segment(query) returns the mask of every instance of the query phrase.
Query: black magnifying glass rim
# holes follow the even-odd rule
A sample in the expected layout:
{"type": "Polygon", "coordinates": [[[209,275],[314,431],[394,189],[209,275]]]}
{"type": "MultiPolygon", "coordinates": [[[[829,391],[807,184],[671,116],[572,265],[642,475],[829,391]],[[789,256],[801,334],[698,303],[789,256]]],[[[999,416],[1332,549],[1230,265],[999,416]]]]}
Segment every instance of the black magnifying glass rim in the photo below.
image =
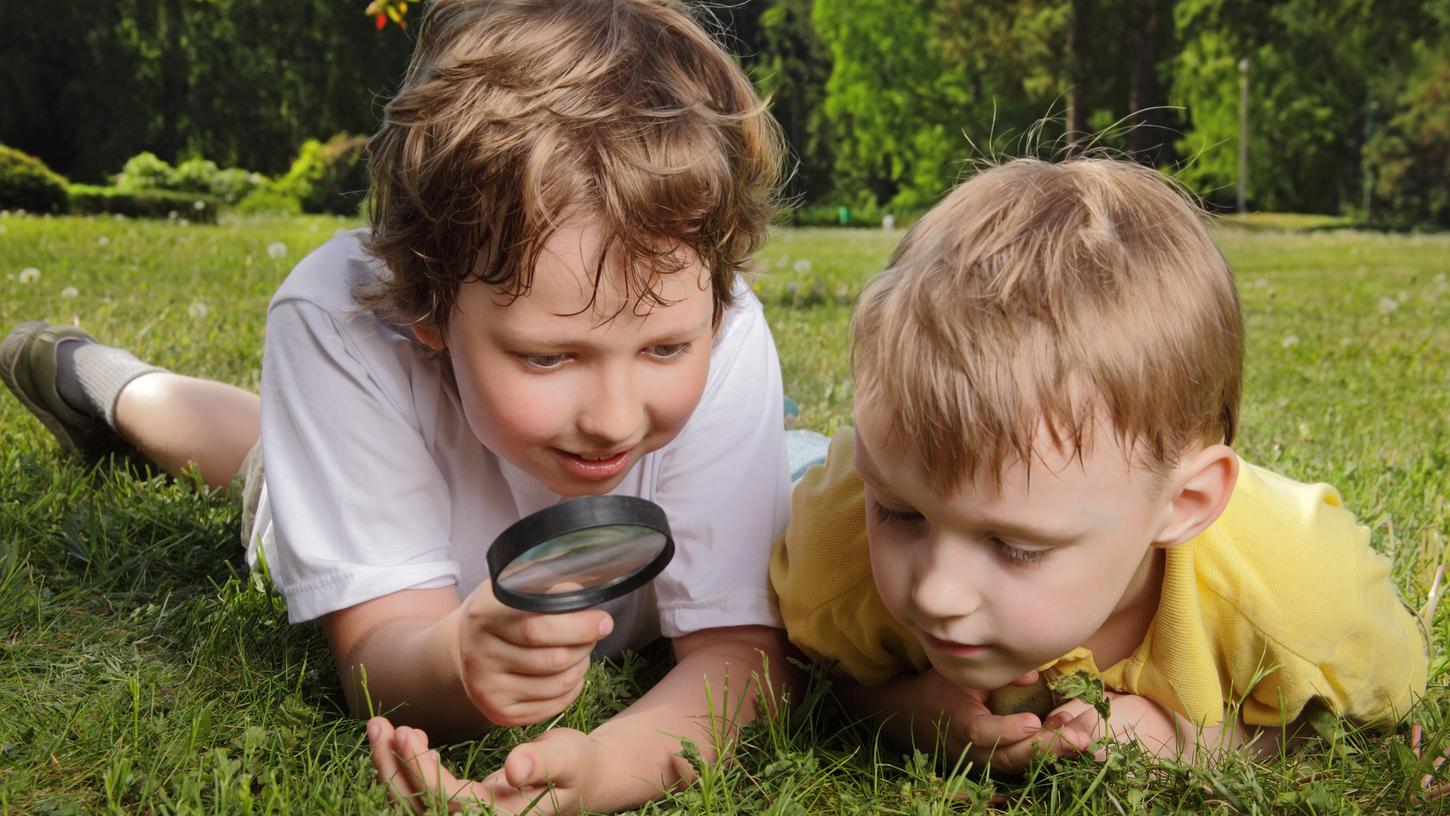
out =
{"type": "Polygon", "coordinates": [[[653,502],[634,496],[606,495],[577,498],[530,514],[508,527],[494,540],[486,555],[494,594],[499,601],[513,608],[536,612],[565,612],[588,608],[629,593],[652,580],[668,565],[674,555],[674,543],[664,510],[653,502]],[[516,559],[530,550],[560,536],[586,529],[613,526],[636,526],[653,530],[664,535],[665,543],[653,560],[631,575],[614,583],[563,593],[544,595],[515,592],[500,586],[498,579],[503,570],[516,559]]]}

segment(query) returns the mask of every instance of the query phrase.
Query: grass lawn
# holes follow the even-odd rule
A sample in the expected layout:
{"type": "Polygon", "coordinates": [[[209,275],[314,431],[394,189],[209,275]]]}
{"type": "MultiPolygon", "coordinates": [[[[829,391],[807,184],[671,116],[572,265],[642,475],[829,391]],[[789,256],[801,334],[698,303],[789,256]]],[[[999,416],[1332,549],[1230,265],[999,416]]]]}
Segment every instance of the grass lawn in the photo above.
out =
{"type": "MultiPolygon", "coordinates": [[[[346,717],[329,653],[315,626],[288,627],[280,598],[247,575],[240,558],[235,500],[186,480],[145,479],[60,458],[50,437],[6,393],[0,399],[0,807],[0,812],[370,813],[388,810],[366,756],[362,725],[346,717]]],[[[1241,453],[1296,479],[1335,483],[1393,561],[1395,579],[1412,606],[1422,604],[1450,528],[1445,505],[1450,432],[1450,236],[1395,236],[1348,231],[1288,232],[1298,221],[1221,228],[1218,237],[1239,278],[1250,336],[1241,453]]],[[[845,718],[820,681],[776,721],[748,728],[733,759],[702,770],[702,782],[644,810],[701,813],[937,813],[997,811],[1012,813],[1450,813],[1450,799],[1429,799],[1419,779],[1449,740],[1445,660],[1434,660],[1430,696],[1414,715],[1425,729],[1425,761],[1407,750],[1407,727],[1388,734],[1331,732],[1271,762],[1202,768],[1150,764],[1131,751],[1117,751],[1106,765],[1074,760],[1042,765],[1024,781],[994,781],[956,772],[927,752],[907,756],[879,744],[871,727],[845,718]]],[[[0,331],[26,318],[73,322],[162,366],[256,388],[267,298],[295,262],[347,222],[321,218],[232,221],[215,227],[121,220],[0,216],[0,331]]],[[[849,421],[848,320],[853,297],[884,260],[901,232],[800,230],[778,232],[764,252],[759,289],[780,347],[788,392],[802,405],[801,425],[829,433],[849,421]]],[[[665,653],[593,668],[588,689],[561,722],[586,729],[625,704],[661,667],[665,653]]],[[[484,774],[537,729],[500,731],[446,753],[456,769],[484,774]]],[[[1450,643],[1450,611],[1443,604],[1431,628],[1439,653],[1450,643]]]]}

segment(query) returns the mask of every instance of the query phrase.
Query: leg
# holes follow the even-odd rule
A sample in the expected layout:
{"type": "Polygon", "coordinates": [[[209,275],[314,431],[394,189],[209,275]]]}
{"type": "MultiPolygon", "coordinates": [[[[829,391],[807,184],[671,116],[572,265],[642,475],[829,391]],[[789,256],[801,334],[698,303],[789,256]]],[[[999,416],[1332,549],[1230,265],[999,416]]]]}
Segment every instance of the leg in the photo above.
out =
{"type": "Polygon", "coordinates": [[[227,487],[237,473],[245,457],[259,437],[260,399],[253,393],[227,384],[164,372],[154,372],[134,378],[124,387],[115,403],[115,428],[149,460],[175,476],[191,462],[196,465],[206,483],[214,487],[227,487]]]}

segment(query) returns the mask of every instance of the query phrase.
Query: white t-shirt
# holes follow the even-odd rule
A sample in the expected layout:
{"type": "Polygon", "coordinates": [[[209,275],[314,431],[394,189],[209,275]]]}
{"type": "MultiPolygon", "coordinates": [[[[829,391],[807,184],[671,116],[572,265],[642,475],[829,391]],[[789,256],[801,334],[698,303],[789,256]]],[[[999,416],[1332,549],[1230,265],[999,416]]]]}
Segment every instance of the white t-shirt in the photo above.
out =
{"type": "MultiPolygon", "coordinates": [[[[255,567],[259,547],[296,623],[397,591],[457,585],[463,597],[488,578],[485,552],[498,533],[519,518],[560,501],[560,496],[483,446],[471,431],[439,358],[423,358],[411,333],[359,308],[351,293],[359,281],[375,279],[383,267],[360,246],[361,231],[341,234],[305,258],[282,284],[269,309],[262,380],[262,436],[265,482],[247,558],[255,567]]],[[[767,588],[770,547],[788,519],[789,487],[783,441],[782,388],[776,352],[758,300],[743,285],[718,327],[703,398],[679,435],[663,448],[640,459],[613,493],[643,497],[663,506],[677,546],[673,561],[649,586],[601,607],[615,616],[615,631],[598,649],[605,655],[703,629],[751,624],[781,625],[767,588]]]]}

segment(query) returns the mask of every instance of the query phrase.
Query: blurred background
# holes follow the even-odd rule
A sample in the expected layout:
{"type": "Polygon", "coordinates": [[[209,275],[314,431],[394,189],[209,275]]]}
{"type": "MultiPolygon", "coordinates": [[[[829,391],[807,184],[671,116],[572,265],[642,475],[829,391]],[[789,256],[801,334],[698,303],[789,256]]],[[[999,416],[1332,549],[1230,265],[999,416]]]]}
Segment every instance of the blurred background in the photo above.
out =
{"type": "MultiPolygon", "coordinates": [[[[868,225],[908,219],[934,202],[975,160],[1105,149],[1169,170],[1214,208],[1323,214],[1391,228],[1450,228],[1450,0],[751,0],[699,6],[772,103],[792,150],[791,223],[868,225]]],[[[182,201],[254,211],[355,212],[366,179],[360,150],[406,65],[422,4],[385,0],[74,0],[56,3],[2,0],[7,35],[0,49],[0,145],[0,171],[32,155],[71,187],[36,199],[0,201],[11,208],[165,214],[182,201]]]]}

